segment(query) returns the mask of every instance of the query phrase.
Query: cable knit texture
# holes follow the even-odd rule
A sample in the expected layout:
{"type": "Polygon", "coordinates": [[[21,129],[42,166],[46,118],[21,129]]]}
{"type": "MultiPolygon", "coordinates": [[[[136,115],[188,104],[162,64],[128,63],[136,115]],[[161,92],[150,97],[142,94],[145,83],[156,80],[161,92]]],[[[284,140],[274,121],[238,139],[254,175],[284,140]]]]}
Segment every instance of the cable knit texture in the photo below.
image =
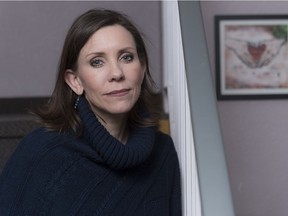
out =
{"type": "Polygon", "coordinates": [[[83,135],[79,138],[73,133],[61,133],[48,131],[44,128],[40,128],[27,135],[19,144],[16,150],[7,163],[0,177],[0,216],[7,216],[47,216],[69,216],[73,215],[82,216],[160,216],[181,216],[180,174],[177,155],[172,141],[169,136],[157,131],[153,128],[136,127],[131,130],[127,143],[124,145],[112,136],[108,132],[97,119],[91,110],[87,101],[83,98],[79,101],[78,112],[80,117],[84,123],[83,135]]]}
{"type": "Polygon", "coordinates": [[[134,127],[130,137],[125,146],[121,143],[115,138],[109,134],[109,133],[100,123],[94,114],[91,110],[89,105],[87,101],[84,97],[80,97],[79,101],[78,110],[79,115],[82,120],[84,124],[84,136],[102,158],[105,163],[113,168],[120,169],[131,167],[138,165],[144,161],[150,154],[152,150],[155,136],[155,132],[153,128],[134,127]],[[103,139],[104,136],[107,139],[103,139]]]}

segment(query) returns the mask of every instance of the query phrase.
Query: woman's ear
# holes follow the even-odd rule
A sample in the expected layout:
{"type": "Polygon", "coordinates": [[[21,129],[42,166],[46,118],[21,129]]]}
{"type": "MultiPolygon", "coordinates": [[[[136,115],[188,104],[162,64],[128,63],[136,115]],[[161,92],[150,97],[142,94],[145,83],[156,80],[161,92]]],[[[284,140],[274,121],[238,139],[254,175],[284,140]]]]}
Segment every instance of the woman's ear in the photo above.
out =
{"type": "Polygon", "coordinates": [[[84,90],[80,79],[79,78],[76,72],[72,71],[71,69],[67,69],[65,72],[65,81],[74,92],[75,93],[78,95],[82,95],[84,90]]]}

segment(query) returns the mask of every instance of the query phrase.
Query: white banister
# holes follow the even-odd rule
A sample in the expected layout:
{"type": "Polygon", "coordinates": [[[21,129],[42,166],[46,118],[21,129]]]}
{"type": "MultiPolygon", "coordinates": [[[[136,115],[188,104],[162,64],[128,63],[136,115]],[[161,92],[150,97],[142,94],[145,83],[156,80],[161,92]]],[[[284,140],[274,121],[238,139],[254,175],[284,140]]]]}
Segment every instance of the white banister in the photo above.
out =
{"type": "Polygon", "coordinates": [[[169,113],[169,117],[171,133],[179,158],[181,173],[183,213],[183,216],[201,216],[201,205],[198,179],[192,128],[188,93],[186,76],[184,62],[184,58],[179,16],[178,3],[170,0],[170,1],[162,1],[162,18],[163,52],[163,83],[167,93],[166,97],[167,111],[169,113]]]}

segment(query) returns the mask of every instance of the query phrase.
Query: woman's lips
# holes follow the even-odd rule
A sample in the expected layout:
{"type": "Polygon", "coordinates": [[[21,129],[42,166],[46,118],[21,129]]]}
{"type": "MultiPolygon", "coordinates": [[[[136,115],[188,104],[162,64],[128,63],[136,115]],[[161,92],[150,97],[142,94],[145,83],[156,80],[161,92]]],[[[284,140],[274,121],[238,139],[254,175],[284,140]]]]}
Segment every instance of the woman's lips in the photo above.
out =
{"type": "Polygon", "coordinates": [[[105,95],[109,96],[118,97],[124,96],[128,94],[130,90],[131,89],[123,89],[119,90],[115,90],[107,93],[105,95]]]}

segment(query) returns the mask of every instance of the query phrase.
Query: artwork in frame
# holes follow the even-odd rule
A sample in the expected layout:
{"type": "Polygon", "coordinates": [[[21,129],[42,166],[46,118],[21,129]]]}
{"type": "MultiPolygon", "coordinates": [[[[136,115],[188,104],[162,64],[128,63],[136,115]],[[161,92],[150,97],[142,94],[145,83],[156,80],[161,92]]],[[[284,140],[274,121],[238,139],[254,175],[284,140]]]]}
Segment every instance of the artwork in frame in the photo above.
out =
{"type": "Polygon", "coordinates": [[[288,45],[287,41],[288,23],[288,15],[216,15],[214,20],[215,26],[216,85],[217,97],[218,100],[241,99],[279,99],[288,98],[288,45]]]}

